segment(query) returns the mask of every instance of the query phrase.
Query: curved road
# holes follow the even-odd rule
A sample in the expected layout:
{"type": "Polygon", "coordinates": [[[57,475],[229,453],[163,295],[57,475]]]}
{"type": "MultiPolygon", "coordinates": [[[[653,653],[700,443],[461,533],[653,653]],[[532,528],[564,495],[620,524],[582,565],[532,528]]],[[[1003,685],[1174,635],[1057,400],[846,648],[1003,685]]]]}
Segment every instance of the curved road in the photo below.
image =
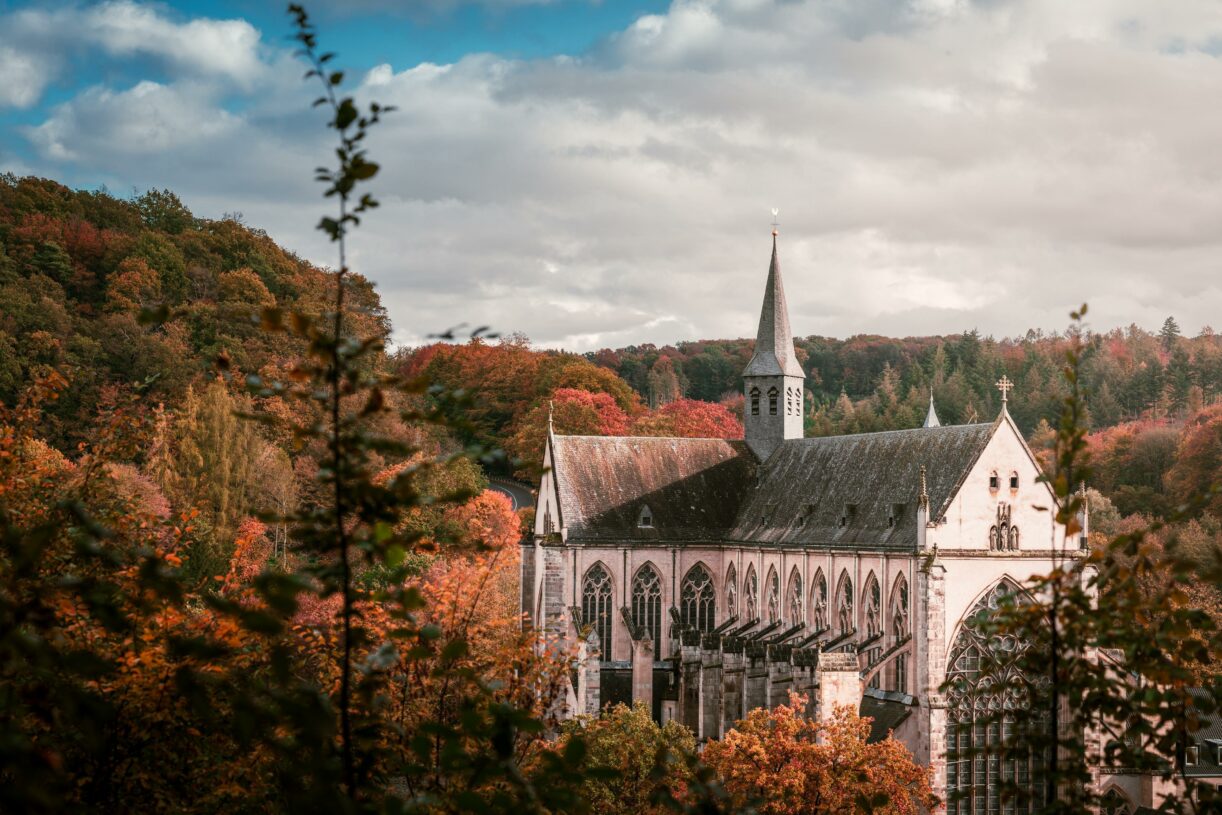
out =
{"type": "Polygon", "coordinates": [[[534,490],[528,485],[509,479],[497,477],[491,477],[488,488],[506,495],[510,498],[514,511],[535,505],[534,490]]]}

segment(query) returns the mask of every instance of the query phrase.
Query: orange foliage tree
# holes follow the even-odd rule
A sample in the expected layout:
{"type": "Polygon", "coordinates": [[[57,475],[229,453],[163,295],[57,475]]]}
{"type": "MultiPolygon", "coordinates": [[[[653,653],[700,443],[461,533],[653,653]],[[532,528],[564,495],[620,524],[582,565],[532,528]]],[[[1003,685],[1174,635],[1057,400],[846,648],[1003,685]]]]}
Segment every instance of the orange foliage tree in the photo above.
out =
{"type": "Polygon", "coordinates": [[[666,404],[636,420],[631,429],[632,435],[695,438],[713,438],[742,439],[745,432],[741,423],[725,405],[688,399],[680,399],[666,404]]]}
{"type": "Polygon", "coordinates": [[[791,692],[788,703],[771,710],[760,708],[752,711],[719,741],[710,741],[703,754],[704,761],[721,777],[726,790],[740,807],[756,801],[763,815],[805,815],[809,813],[916,813],[932,809],[938,803],[930,788],[930,771],[918,765],[904,746],[893,738],[868,744],[869,720],[860,718],[850,708],[840,708],[827,725],[806,718],[807,699],[791,692]]]}

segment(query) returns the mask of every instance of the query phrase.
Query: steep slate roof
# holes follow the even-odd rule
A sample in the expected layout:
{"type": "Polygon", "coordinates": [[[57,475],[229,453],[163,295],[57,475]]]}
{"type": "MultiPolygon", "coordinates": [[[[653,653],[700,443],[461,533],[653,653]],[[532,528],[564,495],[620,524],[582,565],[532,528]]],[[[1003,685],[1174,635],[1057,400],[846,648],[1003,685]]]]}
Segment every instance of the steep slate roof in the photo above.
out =
{"type": "Polygon", "coordinates": [[[1192,735],[1192,743],[1198,747],[1198,764],[1185,767],[1185,774],[1194,777],[1222,777],[1222,711],[1217,711],[1207,714],[1200,712],[1209,707],[1210,693],[1207,689],[1195,688],[1189,691],[1194,700],[1201,700],[1197,711],[1200,721],[1200,729],[1192,735]]]}
{"type": "Polygon", "coordinates": [[[759,482],[744,505],[730,539],[755,542],[777,542],[851,548],[912,548],[916,539],[916,512],[920,488],[920,466],[926,466],[931,520],[939,518],[993,434],[998,423],[992,422],[785,441],[761,468],[759,482]],[[893,527],[889,523],[894,503],[904,505],[893,527]],[[847,504],[855,508],[846,513],[847,504]]]}
{"type": "Polygon", "coordinates": [[[994,432],[997,422],[785,441],[765,463],[759,464],[742,440],[567,436],[553,436],[553,475],[557,483],[562,519],[571,540],[768,542],[850,548],[912,548],[916,539],[916,518],[921,466],[926,466],[931,519],[940,516],[994,432]],[[654,528],[637,528],[643,506],[650,507],[654,528]],[[893,527],[887,523],[894,503],[904,505],[893,527]],[[855,513],[840,527],[846,504],[855,504],[855,513]]]}
{"type": "Polygon", "coordinates": [[[740,503],[754,481],[756,461],[743,440],[628,437],[553,436],[553,470],[558,489],[562,520],[572,540],[717,540],[733,523],[740,503]],[[638,529],[637,522],[643,505],[650,508],[655,526],[651,529],[638,529]]]}
{"type": "Polygon", "coordinates": [[[744,376],[762,376],[785,375],[800,377],[806,376],[796,358],[789,321],[787,305],[779,267],[775,232],[774,231],[772,253],[753,357],[744,371],[744,376]]]}

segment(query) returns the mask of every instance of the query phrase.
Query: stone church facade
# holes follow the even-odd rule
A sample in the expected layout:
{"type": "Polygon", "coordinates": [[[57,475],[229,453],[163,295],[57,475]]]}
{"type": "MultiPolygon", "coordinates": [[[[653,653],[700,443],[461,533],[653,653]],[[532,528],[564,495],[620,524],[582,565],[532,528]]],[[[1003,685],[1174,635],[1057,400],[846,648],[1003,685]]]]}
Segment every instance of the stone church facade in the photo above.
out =
{"type": "MultiPolygon", "coordinates": [[[[992,422],[944,427],[932,410],[921,428],[826,438],[803,438],[804,374],[794,354],[775,236],[754,354],[743,375],[745,440],[564,436],[549,432],[533,537],[522,544],[522,608],[535,628],[578,649],[580,660],[566,704],[571,713],[593,713],[608,702],[644,700],[659,720],[677,718],[703,739],[719,737],[750,709],[784,703],[791,689],[809,696],[811,716],[827,716],[835,704],[848,703],[873,718],[876,736],[890,731],[934,771],[935,792],[965,791],[967,800],[950,806],[955,812],[999,812],[997,775],[967,760],[962,751],[990,737],[965,706],[940,691],[951,672],[971,681],[973,645],[963,622],[1032,575],[1050,571],[1056,557],[1075,556],[1084,539],[1069,540],[1052,518],[1053,497],[1028,446],[1005,408],[1006,380],[1002,381],[1003,408],[992,422]]],[[[1031,777],[1039,768],[1018,766],[1005,771],[1031,777]]]]}

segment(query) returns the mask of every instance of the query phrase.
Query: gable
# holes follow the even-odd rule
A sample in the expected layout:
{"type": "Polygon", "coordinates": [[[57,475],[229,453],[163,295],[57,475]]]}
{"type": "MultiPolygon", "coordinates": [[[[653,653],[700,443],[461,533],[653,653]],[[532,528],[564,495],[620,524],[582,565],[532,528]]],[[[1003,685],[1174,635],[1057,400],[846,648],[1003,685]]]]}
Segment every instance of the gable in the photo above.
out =
{"type": "Polygon", "coordinates": [[[1054,523],[1056,501],[1049,485],[1040,481],[1041,471],[1024,439],[1008,415],[1003,415],[996,424],[997,430],[955,490],[941,516],[942,528],[932,533],[932,541],[954,540],[956,548],[988,550],[990,529],[998,524],[999,509],[1007,513],[1008,523],[1019,530],[1018,546],[1020,550],[1048,550],[1054,545],[1059,548],[1064,546],[1064,531],[1054,523]]]}

